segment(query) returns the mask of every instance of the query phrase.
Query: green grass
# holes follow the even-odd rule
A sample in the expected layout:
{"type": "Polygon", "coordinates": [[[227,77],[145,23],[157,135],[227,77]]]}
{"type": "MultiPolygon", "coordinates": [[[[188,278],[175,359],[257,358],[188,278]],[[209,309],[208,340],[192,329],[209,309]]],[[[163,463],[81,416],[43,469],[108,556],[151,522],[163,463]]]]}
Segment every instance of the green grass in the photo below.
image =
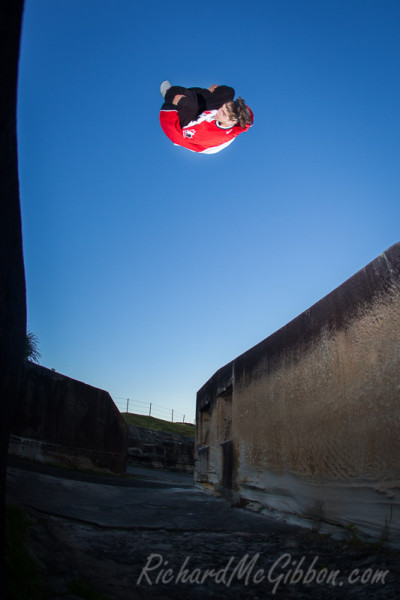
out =
{"type": "Polygon", "coordinates": [[[194,438],[195,434],[195,426],[193,425],[182,423],[174,423],[153,417],[149,416],[130,413],[122,413],[122,415],[128,424],[134,425],[153,430],[162,431],[190,437],[194,438]]]}
{"type": "Polygon", "coordinates": [[[40,568],[36,562],[27,551],[24,544],[25,535],[29,526],[29,523],[24,511],[16,506],[6,506],[6,582],[9,600],[43,600],[47,597],[44,583],[40,568]]]}

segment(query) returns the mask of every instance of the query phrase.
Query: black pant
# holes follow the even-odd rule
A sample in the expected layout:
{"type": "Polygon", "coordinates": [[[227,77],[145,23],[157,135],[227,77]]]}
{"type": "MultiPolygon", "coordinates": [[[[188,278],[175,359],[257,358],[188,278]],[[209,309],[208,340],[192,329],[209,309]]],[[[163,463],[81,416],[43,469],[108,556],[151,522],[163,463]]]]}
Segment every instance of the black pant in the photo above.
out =
{"type": "Polygon", "coordinates": [[[201,92],[204,91],[200,88],[187,88],[180,86],[173,86],[165,93],[165,102],[162,108],[174,108],[178,110],[179,119],[181,127],[184,127],[197,118],[206,108],[206,102],[201,92]],[[179,100],[178,105],[171,105],[174,98],[177,94],[185,96],[179,100]]]}
{"type": "Polygon", "coordinates": [[[227,86],[222,85],[217,87],[215,91],[211,92],[207,89],[197,87],[187,88],[180,86],[173,86],[166,92],[162,109],[174,108],[178,110],[179,119],[181,127],[184,127],[197,118],[200,114],[206,110],[211,110],[220,108],[226,102],[233,100],[234,96],[234,89],[227,86]],[[185,97],[181,98],[177,105],[172,104],[175,95],[184,95],[185,97]]]}

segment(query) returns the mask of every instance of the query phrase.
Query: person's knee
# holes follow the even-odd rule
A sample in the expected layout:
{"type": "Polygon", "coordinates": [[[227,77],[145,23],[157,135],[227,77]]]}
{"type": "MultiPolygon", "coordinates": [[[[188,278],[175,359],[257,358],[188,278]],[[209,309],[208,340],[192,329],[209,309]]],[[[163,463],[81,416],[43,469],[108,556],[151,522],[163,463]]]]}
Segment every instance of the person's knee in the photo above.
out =
{"type": "Polygon", "coordinates": [[[186,88],[181,86],[171,86],[167,91],[165,95],[165,102],[172,105],[174,97],[179,94],[185,94],[186,92],[186,88]]]}

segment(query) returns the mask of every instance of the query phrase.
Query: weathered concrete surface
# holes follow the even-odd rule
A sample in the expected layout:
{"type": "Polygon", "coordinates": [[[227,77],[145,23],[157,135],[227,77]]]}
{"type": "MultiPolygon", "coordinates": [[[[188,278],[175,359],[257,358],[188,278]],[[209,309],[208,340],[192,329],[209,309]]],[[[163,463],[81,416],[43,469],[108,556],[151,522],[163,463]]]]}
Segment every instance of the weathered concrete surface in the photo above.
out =
{"type": "Polygon", "coordinates": [[[131,464],[137,464],[159,469],[166,468],[192,473],[194,469],[194,439],[187,436],[173,434],[167,432],[157,431],[133,425],[129,425],[128,454],[128,462],[131,464]]]}
{"type": "Polygon", "coordinates": [[[16,126],[16,100],[20,33],[23,4],[22,0],[3,0],[0,4],[0,597],[3,597],[4,568],[4,487],[5,467],[11,414],[21,367],[23,363],[26,323],[25,288],[19,195],[16,126]]]}
{"type": "Polygon", "coordinates": [[[107,392],[78,381],[32,363],[28,363],[21,381],[12,427],[9,449],[10,453],[38,461],[92,469],[107,469],[114,472],[124,472],[126,467],[128,433],[126,424],[110,396],[107,392]]]}
{"type": "Polygon", "coordinates": [[[387,526],[394,540],[400,533],[400,410],[399,395],[400,349],[400,244],[396,244],[330,294],[280,330],[218,371],[198,393],[197,410],[198,481],[209,482],[232,497],[245,499],[257,507],[344,525],[354,525],[378,538],[387,526]]]}
{"type": "Polygon", "coordinates": [[[30,550],[43,567],[52,600],[65,598],[69,581],[76,579],[86,582],[111,600],[177,600],[218,598],[224,600],[277,598],[338,599],[397,599],[400,589],[400,568],[397,553],[388,549],[348,544],[236,508],[230,508],[226,502],[192,486],[190,475],[144,469],[134,470],[135,478],[108,477],[73,472],[11,459],[8,475],[9,502],[17,503],[27,509],[31,525],[27,539],[30,550]],[[210,576],[201,581],[208,568],[210,576]]]}

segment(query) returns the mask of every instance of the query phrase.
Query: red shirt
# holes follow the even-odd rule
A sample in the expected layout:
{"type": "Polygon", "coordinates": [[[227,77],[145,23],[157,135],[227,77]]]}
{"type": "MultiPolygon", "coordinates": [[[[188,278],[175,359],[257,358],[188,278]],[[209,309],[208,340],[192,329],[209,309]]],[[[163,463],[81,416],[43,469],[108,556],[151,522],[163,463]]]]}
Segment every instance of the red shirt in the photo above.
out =
{"type": "MultiPolygon", "coordinates": [[[[243,128],[239,124],[227,129],[218,125],[214,118],[217,110],[204,111],[196,120],[191,122],[186,126],[182,128],[179,122],[178,111],[171,109],[160,110],[160,121],[162,129],[169,139],[175,144],[196,152],[210,154],[218,152],[228,146],[237,136],[246,131],[252,126],[252,123],[243,128]]],[[[249,108],[252,118],[253,120],[253,114],[249,108]]]]}

